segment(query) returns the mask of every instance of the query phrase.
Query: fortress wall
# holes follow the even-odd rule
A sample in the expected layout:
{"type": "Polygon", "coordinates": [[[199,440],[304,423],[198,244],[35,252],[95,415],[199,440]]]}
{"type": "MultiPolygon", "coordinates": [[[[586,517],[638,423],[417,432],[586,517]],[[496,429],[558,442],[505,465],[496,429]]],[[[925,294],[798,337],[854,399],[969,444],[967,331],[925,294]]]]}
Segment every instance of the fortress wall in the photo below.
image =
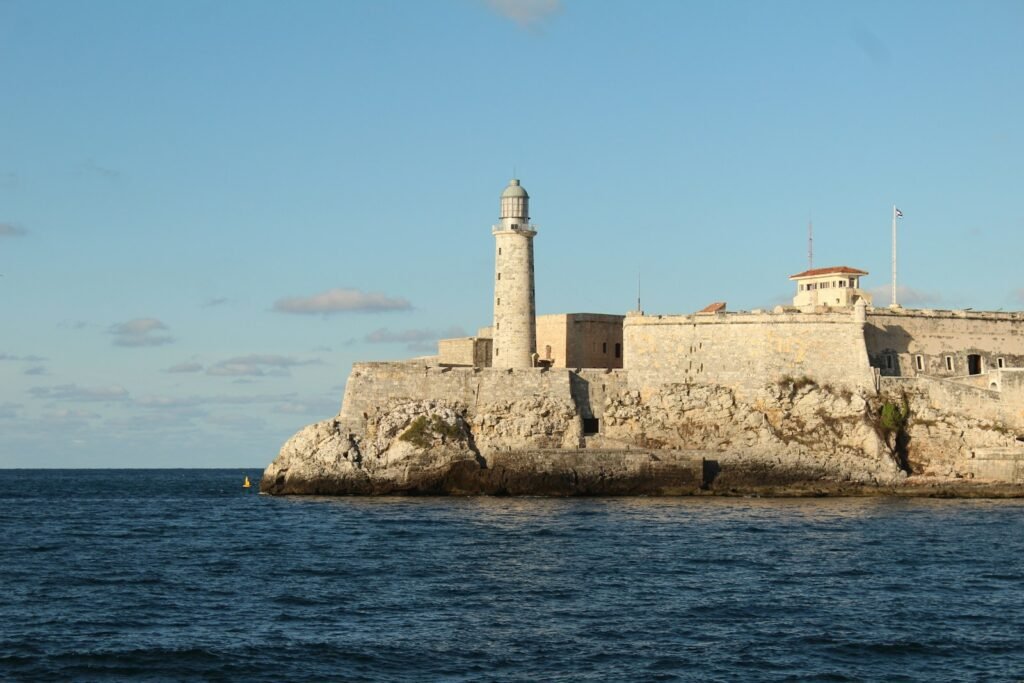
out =
{"type": "Polygon", "coordinates": [[[596,314],[569,314],[567,322],[567,368],[622,368],[623,316],[596,314]],[[620,354],[616,357],[616,345],[619,345],[620,354]]]}
{"type": "Polygon", "coordinates": [[[628,389],[627,372],[620,370],[590,369],[584,369],[572,374],[573,393],[580,415],[585,418],[603,418],[606,397],[616,395],[628,389]]]}
{"type": "Polygon", "coordinates": [[[874,375],[869,365],[863,337],[863,326],[847,313],[807,313],[785,312],[671,316],[628,315],[624,327],[626,362],[631,387],[644,388],[666,383],[687,383],[718,384],[748,395],[783,376],[809,376],[819,383],[874,390],[874,375]]]}
{"type": "Polygon", "coordinates": [[[1024,313],[998,313],[994,312],[873,309],[866,314],[865,339],[871,364],[881,369],[883,376],[911,376],[926,375],[952,377],[968,375],[968,354],[979,354],[982,358],[982,372],[998,369],[998,359],[1002,358],[1006,368],[1024,368],[1024,313]],[[923,370],[917,370],[916,355],[922,355],[923,370]],[[952,357],[953,369],[947,369],[946,355],[952,357]]]}
{"type": "Polygon", "coordinates": [[[441,364],[477,367],[488,367],[491,363],[491,348],[492,340],[473,337],[444,339],[439,340],[437,362],[441,364]]]}
{"type": "Polygon", "coordinates": [[[1008,428],[1024,430],[1024,401],[1012,390],[1008,395],[1001,391],[975,386],[955,380],[919,376],[921,377],[881,377],[881,388],[883,392],[893,395],[906,392],[922,396],[926,406],[939,412],[967,416],[971,418],[991,421],[1003,424],[1008,428]]]}
{"type": "Polygon", "coordinates": [[[537,339],[537,352],[541,360],[550,360],[552,367],[567,367],[567,320],[565,315],[543,315],[536,318],[537,339]]]}
{"type": "Polygon", "coordinates": [[[491,368],[435,367],[406,363],[356,363],[353,367],[347,382],[340,417],[346,424],[357,424],[376,407],[384,405],[391,399],[426,400],[440,400],[463,403],[474,413],[479,405],[545,396],[557,402],[572,406],[569,370],[531,368],[515,369],[491,368]]]}

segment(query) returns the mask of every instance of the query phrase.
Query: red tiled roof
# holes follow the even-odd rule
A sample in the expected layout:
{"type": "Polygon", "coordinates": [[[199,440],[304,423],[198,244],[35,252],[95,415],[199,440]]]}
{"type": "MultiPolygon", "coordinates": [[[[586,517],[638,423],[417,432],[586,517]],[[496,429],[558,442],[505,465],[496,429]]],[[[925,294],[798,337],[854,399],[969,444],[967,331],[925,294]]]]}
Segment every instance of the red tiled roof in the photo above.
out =
{"type": "Polygon", "coordinates": [[[716,302],[711,304],[710,304],[703,309],[697,312],[700,313],[716,313],[721,312],[726,310],[726,302],[716,302]]]}
{"type": "Polygon", "coordinates": [[[869,275],[864,271],[846,266],[839,266],[835,267],[831,267],[812,269],[793,275],[788,279],[793,279],[810,277],[829,274],[842,274],[869,275]]]}

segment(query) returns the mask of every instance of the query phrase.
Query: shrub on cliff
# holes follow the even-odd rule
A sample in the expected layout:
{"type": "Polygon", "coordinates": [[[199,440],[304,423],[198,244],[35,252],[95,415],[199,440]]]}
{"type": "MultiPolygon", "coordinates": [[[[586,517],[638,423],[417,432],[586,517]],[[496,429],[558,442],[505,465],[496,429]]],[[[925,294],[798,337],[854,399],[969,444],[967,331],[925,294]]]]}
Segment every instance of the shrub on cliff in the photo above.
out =
{"type": "Polygon", "coordinates": [[[910,440],[907,428],[910,416],[909,398],[904,393],[897,402],[893,400],[883,399],[874,416],[872,423],[876,431],[890,452],[897,465],[906,472],[910,472],[908,457],[908,449],[910,440]]]}
{"type": "Polygon", "coordinates": [[[419,448],[429,448],[435,440],[439,439],[443,442],[455,440],[463,436],[462,431],[457,424],[450,424],[438,415],[433,415],[429,418],[425,415],[419,415],[412,421],[407,429],[399,436],[400,440],[411,443],[419,448]]]}

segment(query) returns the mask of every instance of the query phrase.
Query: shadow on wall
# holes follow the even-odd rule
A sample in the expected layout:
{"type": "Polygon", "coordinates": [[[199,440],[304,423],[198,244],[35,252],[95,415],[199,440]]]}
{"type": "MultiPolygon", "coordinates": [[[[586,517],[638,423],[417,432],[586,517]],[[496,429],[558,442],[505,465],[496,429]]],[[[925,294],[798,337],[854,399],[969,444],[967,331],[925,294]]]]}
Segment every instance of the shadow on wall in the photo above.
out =
{"type": "Polygon", "coordinates": [[[590,389],[589,382],[582,378],[574,372],[570,372],[569,376],[570,380],[570,392],[578,414],[586,421],[594,418],[590,405],[590,389]]]}

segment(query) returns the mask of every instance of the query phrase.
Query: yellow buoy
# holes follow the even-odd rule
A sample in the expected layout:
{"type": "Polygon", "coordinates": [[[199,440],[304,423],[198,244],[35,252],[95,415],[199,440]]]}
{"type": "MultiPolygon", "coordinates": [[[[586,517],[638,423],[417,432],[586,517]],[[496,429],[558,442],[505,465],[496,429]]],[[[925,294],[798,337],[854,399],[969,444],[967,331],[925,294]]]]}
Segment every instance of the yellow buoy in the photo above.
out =
{"type": "Polygon", "coordinates": [[[251,486],[250,480],[249,480],[247,476],[244,479],[243,488],[250,488],[251,486]]]}

